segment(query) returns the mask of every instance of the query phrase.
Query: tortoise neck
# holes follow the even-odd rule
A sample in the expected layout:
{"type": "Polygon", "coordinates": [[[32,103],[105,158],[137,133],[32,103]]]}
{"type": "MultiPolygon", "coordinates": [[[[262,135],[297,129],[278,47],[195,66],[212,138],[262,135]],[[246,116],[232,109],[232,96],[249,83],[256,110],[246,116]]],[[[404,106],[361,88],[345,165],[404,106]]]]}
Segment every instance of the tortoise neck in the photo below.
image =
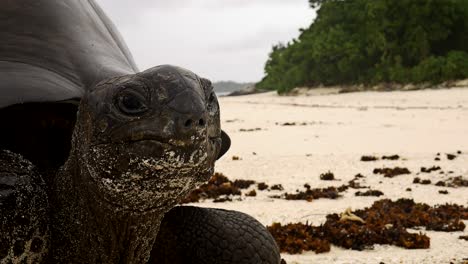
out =
{"type": "Polygon", "coordinates": [[[146,212],[127,211],[109,204],[89,190],[83,180],[87,178],[84,170],[79,167],[79,162],[71,157],[57,177],[54,199],[51,205],[53,221],[52,232],[52,256],[56,262],[63,263],[147,263],[163,217],[166,212],[154,210],[146,212]]]}

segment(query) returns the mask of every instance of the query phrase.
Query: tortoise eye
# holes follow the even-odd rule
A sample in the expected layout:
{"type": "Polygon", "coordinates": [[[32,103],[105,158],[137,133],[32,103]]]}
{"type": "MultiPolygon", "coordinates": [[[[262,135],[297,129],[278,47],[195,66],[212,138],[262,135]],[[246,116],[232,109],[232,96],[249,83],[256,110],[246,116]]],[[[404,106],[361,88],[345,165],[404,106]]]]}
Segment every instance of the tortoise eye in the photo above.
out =
{"type": "Polygon", "coordinates": [[[139,115],[145,113],[148,109],[145,97],[138,93],[138,92],[131,90],[124,90],[124,91],[118,94],[116,100],[116,105],[119,110],[123,113],[127,115],[139,115]]]}

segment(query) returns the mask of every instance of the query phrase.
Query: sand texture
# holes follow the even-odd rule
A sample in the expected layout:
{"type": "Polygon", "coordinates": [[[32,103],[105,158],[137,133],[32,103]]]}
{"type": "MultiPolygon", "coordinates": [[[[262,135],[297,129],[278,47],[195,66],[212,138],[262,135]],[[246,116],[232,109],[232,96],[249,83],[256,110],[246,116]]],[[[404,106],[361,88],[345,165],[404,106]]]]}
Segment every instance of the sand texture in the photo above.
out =
{"type": "MultiPolygon", "coordinates": [[[[233,202],[215,203],[211,200],[202,201],[198,206],[215,207],[237,210],[250,214],[266,225],[278,222],[283,224],[300,222],[318,225],[324,222],[326,214],[343,212],[350,206],[353,210],[371,206],[374,201],[386,198],[390,199],[409,198],[432,205],[450,203],[468,206],[468,187],[455,188],[434,186],[435,182],[457,176],[468,178],[468,89],[457,88],[453,89],[398,92],[369,92],[307,96],[285,97],[270,93],[237,97],[220,97],[222,127],[232,138],[232,148],[217,164],[216,170],[233,179],[245,179],[270,184],[282,184],[284,191],[257,191],[257,197],[241,196],[242,202],[233,198],[233,202]],[[365,175],[359,182],[385,194],[380,197],[356,197],[354,189],[347,190],[340,199],[318,199],[311,202],[274,199],[269,196],[303,189],[305,182],[313,188],[343,185],[359,173],[365,175]],[[411,174],[388,178],[373,173],[373,169],[396,166],[409,168],[411,174]],[[361,155],[379,156],[397,154],[402,158],[398,160],[380,160],[369,162],[360,161],[361,155]],[[328,171],[333,172],[338,181],[321,181],[318,175],[328,171]],[[442,170],[418,175],[420,167],[440,166],[442,170]],[[424,185],[412,183],[415,177],[431,180],[432,184],[424,185]],[[462,151],[452,160],[447,159],[446,153],[456,153],[462,151]],[[440,194],[438,190],[447,190],[449,194],[440,194]],[[238,156],[241,160],[233,160],[231,156],[238,156]],[[440,161],[435,161],[435,157],[440,157],[440,161]]],[[[430,249],[411,250],[385,245],[377,245],[371,250],[358,251],[332,247],[330,252],[319,254],[308,252],[298,255],[282,254],[287,263],[451,263],[463,263],[468,257],[468,241],[457,239],[461,235],[468,235],[468,227],[462,232],[438,232],[421,230],[431,238],[430,249]]]]}

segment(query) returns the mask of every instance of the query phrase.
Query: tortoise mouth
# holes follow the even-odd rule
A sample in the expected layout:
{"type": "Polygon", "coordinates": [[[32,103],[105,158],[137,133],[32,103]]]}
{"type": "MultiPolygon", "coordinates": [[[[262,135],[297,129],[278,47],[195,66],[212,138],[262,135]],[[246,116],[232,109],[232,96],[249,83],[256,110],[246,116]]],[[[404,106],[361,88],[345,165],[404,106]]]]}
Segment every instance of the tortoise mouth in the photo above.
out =
{"type": "MultiPolygon", "coordinates": [[[[145,137],[135,138],[131,138],[123,140],[113,140],[106,142],[100,142],[95,144],[91,144],[90,147],[97,147],[115,144],[118,145],[129,145],[137,143],[150,143],[157,144],[171,148],[176,148],[185,146],[190,145],[195,145],[193,141],[183,140],[179,140],[169,139],[169,140],[158,137],[151,136],[147,136],[145,137]]],[[[200,143],[198,144],[204,143],[200,141],[200,143]]]]}
{"type": "Polygon", "coordinates": [[[176,203],[183,196],[210,177],[214,168],[213,155],[210,145],[211,140],[206,137],[202,140],[190,143],[173,141],[165,141],[152,137],[147,137],[125,141],[96,144],[89,148],[82,165],[87,167],[89,180],[86,181],[97,196],[101,197],[108,204],[117,210],[147,212],[153,210],[161,210],[176,203]]]}

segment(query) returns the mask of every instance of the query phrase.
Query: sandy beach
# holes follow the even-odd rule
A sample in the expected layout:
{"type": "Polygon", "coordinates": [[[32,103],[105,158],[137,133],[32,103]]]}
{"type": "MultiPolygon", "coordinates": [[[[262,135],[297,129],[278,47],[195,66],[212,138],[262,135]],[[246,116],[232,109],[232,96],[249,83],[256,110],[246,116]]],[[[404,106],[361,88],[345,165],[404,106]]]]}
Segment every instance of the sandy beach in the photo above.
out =
{"type": "MultiPolygon", "coordinates": [[[[453,188],[430,185],[413,184],[413,179],[418,176],[434,182],[456,176],[468,177],[468,88],[411,91],[403,92],[367,92],[344,94],[317,93],[310,96],[281,97],[274,92],[240,97],[223,97],[219,99],[221,107],[222,127],[232,138],[232,148],[217,164],[216,171],[224,174],[232,180],[239,179],[253,180],[270,184],[282,184],[284,191],[257,191],[257,197],[241,197],[242,201],[215,203],[211,200],[202,201],[198,206],[225,208],[244,212],[253,216],[266,226],[276,222],[284,224],[300,222],[318,225],[324,222],[326,214],[343,212],[350,206],[353,210],[371,206],[374,201],[386,198],[394,200],[404,197],[432,205],[450,203],[468,206],[468,187],[453,188]],[[301,190],[306,182],[313,188],[337,186],[349,181],[359,172],[366,177],[359,182],[385,194],[380,197],[356,197],[354,189],[344,192],[343,197],[335,200],[319,199],[311,201],[291,201],[269,198],[273,195],[301,190]],[[391,167],[407,167],[412,174],[389,178],[371,173],[374,168],[391,167]],[[380,156],[398,154],[401,158],[395,161],[385,160],[362,162],[359,158],[364,155],[380,156]],[[416,175],[422,167],[436,166],[442,167],[443,175],[439,171],[422,175],[416,175]],[[333,172],[338,181],[321,181],[319,175],[327,171],[333,172]],[[455,153],[462,152],[453,161],[446,158],[446,153],[455,153]],[[440,161],[435,161],[436,153],[440,153],[440,161]],[[438,190],[447,190],[449,194],[440,194],[438,190]],[[240,160],[233,160],[232,156],[238,156],[240,160]]],[[[332,246],[331,252],[318,254],[307,252],[297,255],[281,254],[288,263],[463,263],[468,257],[468,242],[457,237],[468,234],[467,228],[462,232],[446,232],[424,231],[431,239],[430,249],[410,250],[388,245],[376,245],[373,250],[355,251],[332,246]]],[[[422,230],[409,230],[416,233],[422,230]]]]}

